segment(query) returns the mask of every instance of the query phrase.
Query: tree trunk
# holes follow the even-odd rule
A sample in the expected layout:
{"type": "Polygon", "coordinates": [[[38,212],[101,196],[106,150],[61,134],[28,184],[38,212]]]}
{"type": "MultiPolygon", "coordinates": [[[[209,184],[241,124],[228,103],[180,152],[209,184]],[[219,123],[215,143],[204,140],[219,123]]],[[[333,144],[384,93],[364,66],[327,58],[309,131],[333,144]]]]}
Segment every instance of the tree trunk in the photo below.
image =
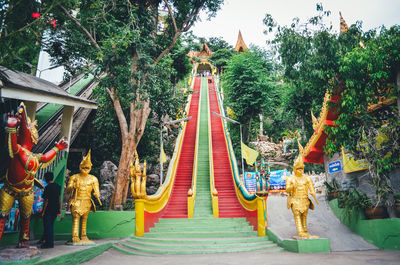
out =
{"type": "Polygon", "coordinates": [[[124,144],[122,148],[120,159],[118,167],[117,175],[115,179],[114,185],[114,189],[110,204],[110,210],[115,210],[117,205],[122,205],[123,199],[123,189],[129,181],[129,163],[134,152],[130,153],[129,149],[130,149],[128,144],[124,144]]]}
{"type": "Polygon", "coordinates": [[[259,114],[260,122],[260,130],[259,135],[262,136],[263,136],[263,114],[259,114]]]}
{"type": "Polygon", "coordinates": [[[130,185],[129,180],[124,184],[122,195],[123,195],[122,198],[122,203],[125,203],[127,200],[129,189],[130,185]]]}
{"type": "Polygon", "coordinates": [[[130,124],[128,141],[126,142],[123,141],[123,146],[121,155],[121,159],[119,164],[117,176],[115,182],[114,191],[111,204],[110,202],[110,209],[115,209],[115,206],[126,202],[127,195],[129,190],[129,163],[140,140],[143,135],[147,119],[150,113],[150,104],[149,100],[145,101],[140,101],[140,97],[136,102],[137,104],[131,103],[130,112],[130,124]],[[135,109],[135,106],[139,104],[139,103],[143,105],[141,109],[135,109]]]}

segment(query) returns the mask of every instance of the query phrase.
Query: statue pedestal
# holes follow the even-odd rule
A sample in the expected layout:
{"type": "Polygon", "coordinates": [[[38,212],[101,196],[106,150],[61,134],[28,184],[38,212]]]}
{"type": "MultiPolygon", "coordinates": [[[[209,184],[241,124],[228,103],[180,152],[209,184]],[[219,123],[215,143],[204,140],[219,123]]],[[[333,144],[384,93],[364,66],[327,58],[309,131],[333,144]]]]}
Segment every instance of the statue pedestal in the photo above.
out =
{"type": "Polygon", "coordinates": [[[330,242],[329,238],[325,238],[303,239],[283,239],[278,236],[269,229],[267,229],[267,235],[269,239],[273,241],[286,250],[293,252],[302,253],[313,253],[326,252],[330,252],[330,242]]]}
{"type": "Polygon", "coordinates": [[[7,263],[5,262],[14,263],[33,263],[38,262],[41,256],[41,252],[36,248],[38,247],[31,246],[27,248],[20,248],[8,247],[0,249],[0,263],[7,263]]]}
{"type": "Polygon", "coordinates": [[[300,253],[311,253],[326,252],[330,252],[330,240],[327,238],[317,238],[313,239],[289,239],[283,240],[283,244],[285,249],[289,251],[300,253]]]}

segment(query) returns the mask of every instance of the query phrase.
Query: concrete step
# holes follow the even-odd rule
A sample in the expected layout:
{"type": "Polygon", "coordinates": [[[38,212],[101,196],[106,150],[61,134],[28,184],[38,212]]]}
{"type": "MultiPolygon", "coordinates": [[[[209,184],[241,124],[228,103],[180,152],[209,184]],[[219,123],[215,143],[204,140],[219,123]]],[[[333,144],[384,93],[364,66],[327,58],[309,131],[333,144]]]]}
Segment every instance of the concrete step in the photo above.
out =
{"type": "Polygon", "coordinates": [[[139,253],[143,253],[143,255],[166,254],[196,254],[219,253],[229,253],[250,251],[257,250],[265,250],[266,253],[270,253],[282,251],[283,249],[279,247],[275,244],[267,241],[263,242],[248,243],[242,244],[229,243],[217,244],[187,244],[183,245],[175,244],[166,245],[158,244],[147,244],[143,242],[139,243],[136,241],[131,240],[127,240],[125,243],[121,242],[119,248],[129,252],[130,248],[134,254],[131,255],[138,255],[139,253]]]}

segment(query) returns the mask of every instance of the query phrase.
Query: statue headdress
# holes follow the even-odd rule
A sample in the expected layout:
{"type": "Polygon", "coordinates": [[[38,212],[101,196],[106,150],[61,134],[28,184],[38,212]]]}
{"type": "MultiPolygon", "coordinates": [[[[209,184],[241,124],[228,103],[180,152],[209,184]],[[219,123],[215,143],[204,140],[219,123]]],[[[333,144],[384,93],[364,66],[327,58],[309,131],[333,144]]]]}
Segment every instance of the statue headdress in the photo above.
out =
{"type": "Polygon", "coordinates": [[[86,156],[84,157],[83,158],[80,164],[80,168],[82,168],[86,166],[90,167],[92,166],[91,159],[91,151],[90,148],[86,156]]]}
{"type": "Polygon", "coordinates": [[[28,128],[31,133],[31,138],[32,142],[36,145],[38,142],[39,136],[37,128],[37,120],[36,120],[33,122],[30,121],[32,120],[28,117],[27,116],[28,124],[28,128]]]}
{"type": "Polygon", "coordinates": [[[303,149],[302,145],[301,145],[299,140],[298,139],[299,154],[297,158],[295,159],[293,167],[293,170],[298,170],[296,169],[303,168],[304,170],[303,153],[303,149]]]}

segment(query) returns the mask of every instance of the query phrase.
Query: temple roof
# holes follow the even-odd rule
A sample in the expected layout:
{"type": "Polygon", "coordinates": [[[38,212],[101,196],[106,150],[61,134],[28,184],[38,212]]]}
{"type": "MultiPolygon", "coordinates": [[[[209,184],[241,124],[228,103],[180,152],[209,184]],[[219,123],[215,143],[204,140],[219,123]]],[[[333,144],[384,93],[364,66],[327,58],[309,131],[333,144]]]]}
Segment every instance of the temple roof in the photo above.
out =
{"type": "Polygon", "coordinates": [[[340,18],[340,30],[341,34],[343,32],[347,32],[349,28],[347,24],[343,18],[341,12],[339,12],[340,18]]]}
{"type": "Polygon", "coordinates": [[[192,51],[187,54],[191,57],[196,57],[200,58],[205,59],[211,56],[213,52],[211,51],[206,43],[203,43],[200,51],[192,51]]]}
{"type": "Polygon", "coordinates": [[[234,50],[238,52],[243,52],[247,50],[248,49],[244,41],[240,30],[239,31],[237,42],[235,46],[234,50]]]}

